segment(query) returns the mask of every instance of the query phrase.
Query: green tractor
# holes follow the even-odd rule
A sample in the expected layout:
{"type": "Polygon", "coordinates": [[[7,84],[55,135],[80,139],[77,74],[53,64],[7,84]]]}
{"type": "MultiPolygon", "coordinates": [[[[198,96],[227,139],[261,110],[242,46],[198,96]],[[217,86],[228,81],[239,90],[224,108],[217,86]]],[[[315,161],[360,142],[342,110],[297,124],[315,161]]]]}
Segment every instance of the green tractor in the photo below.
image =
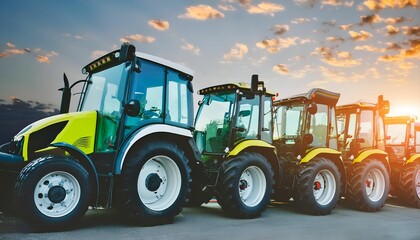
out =
{"type": "Polygon", "coordinates": [[[276,148],[278,158],[284,173],[283,181],[276,185],[274,199],[278,201],[288,201],[292,198],[298,209],[306,213],[316,215],[328,215],[336,205],[340,197],[341,186],[345,181],[345,171],[340,152],[337,151],[337,131],[335,115],[335,106],[338,101],[340,94],[317,88],[313,88],[306,93],[274,101],[273,106],[274,121],[273,144],[276,148]]]}
{"type": "Polygon", "coordinates": [[[3,201],[12,201],[22,218],[32,227],[43,230],[55,230],[70,227],[82,217],[89,207],[118,207],[131,224],[152,225],[170,222],[182,210],[190,190],[191,168],[197,166],[197,152],[192,133],[193,125],[193,105],[192,70],[163,59],[142,53],[136,53],[133,45],[123,44],[121,49],[111,52],[87,65],[82,71],[88,77],[70,86],[65,76],[61,114],[40,120],[24,128],[8,143],[1,146],[0,159],[1,196],[3,201]],[[71,88],[78,83],[84,84],[76,112],[68,113],[70,104],[71,88]]]}
{"type": "Polygon", "coordinates": [[[384,117],[389,111],[389,101],[384,100],[382,95],[378,97],[378,102],[375,104],[364,102],[357,102],[353,104],[349,104],[336,107],[339,136],[338,141],[338,148],[342,153],[343,160],[346,167],[347,177],[347,184],[344,193],[347,202],[351,204],[355,208],[360,210],[372,212],[380,210],[384,205],[388,195],[390,184],[390,180],[389,176],[390,168],[388,160],[388,155],[385,149],[385,132],[384,117]]]}
{"type": "Polygon", "coordinates": [[[386,148],[388,153],[391,170],[391,195],[396,196],[409,206],[420,208],[420,122],[415,122],[416,118],[412,116],[394,116],[385,118],[386,132],[387,137],[386,148]]]}
{"type": "Polygon", "coordinates": [[[274,184],[281,172],[271,140],[272,128],[271,129],[272,118],[271,111],[273,94],[266,91],[263,82],[258,81],[258,75],[253,75],[251,85],[245,84],[225,84],[206,88],[199,91],[203,98],[200,102],[195,122],[195,130],[194,137],[203,161],[203,172],[193,172],[192,190],[189,205],[196,206],[206,203],[215,196],[223,211],[229,215],[238,218],[253,218],[259,216],[271,199],[274,184]]]}

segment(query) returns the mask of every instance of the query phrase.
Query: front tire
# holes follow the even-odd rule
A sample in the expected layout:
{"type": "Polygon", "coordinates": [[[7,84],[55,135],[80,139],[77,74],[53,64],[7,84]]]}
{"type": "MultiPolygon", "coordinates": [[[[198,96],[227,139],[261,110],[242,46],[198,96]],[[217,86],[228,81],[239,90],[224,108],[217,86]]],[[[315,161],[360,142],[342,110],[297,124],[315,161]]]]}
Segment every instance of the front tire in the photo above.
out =
{"type": "Polygon", "coordinates": [[[412,163],[405,166],[401,174],[401,185],[400,190],[402,193],[400,196],[403,200],[408,206],[412,206],[418,208],[420,208],[420,163],[412,163]]]}
{"type": "Polygon", "coordinates": [[[274,179],[274,174],[270,164],[262,155],[255,153],[245,153],[239,155],[232,159],[222,164],[222,172],[220,177],[220,181],[217,186],[218,190],[217,200],[223,211],[236,218],[254,218],[260,216],[262,211],[264,211],[270,200],[271,195],[273,191],[274,179]]]}
{"type": "Polygon", "coordinates": [[[179,149],[176,145],[163,141],[155,141],[139,146],[134,146],[133,151],[128,154],[127,159],[122,171],[121,208],[123,214],[128,217],[131,223],[142,225],[156,225],[171,222],[175,216],[181,212],[183,206],[186,202],[187,194],[190,190],[190,184],[191,180],[190,175],[191,170],[188,165],[188,160],[183,151],[179,149]]]}
{"type": "Polygon", "coordinates": [[[371,160],[367,160],[363,162],[352,165],[349,172],[349,180],[347,184],[347,192],[346,197],[348,197],[350,202],[355,208],[363,211],[372,212],[379,211],[383,207],[388,196],[389,188],[390,184],[389,175],[383,163],[378,160],[373,159],[371,160]]]}
{"type": "Polygon", "coordinates": [[[18,178],[15,188],[15,207],[25,222],[26,222],[32,227],[39,230],[59,230],[72,227],[86,212],[91,199],[92,187],[89,180],[89,175],[82,165],[74,160],[63,157],[57,157],[49,156],[40,158],[31,162],[23,168],[18,178]]]}
{"type": "Polygon", "coordinates": [[[340,188],[341,186],[340,173],[337,166],[330,160],[323,158],[315,158],[307,163],[301,165],[298,170],[296,191],[293,198],[298,208],[304,212],[315,215],[325,215],[330,214],[332,209],[335,207],[340,196],[340,188]]]}

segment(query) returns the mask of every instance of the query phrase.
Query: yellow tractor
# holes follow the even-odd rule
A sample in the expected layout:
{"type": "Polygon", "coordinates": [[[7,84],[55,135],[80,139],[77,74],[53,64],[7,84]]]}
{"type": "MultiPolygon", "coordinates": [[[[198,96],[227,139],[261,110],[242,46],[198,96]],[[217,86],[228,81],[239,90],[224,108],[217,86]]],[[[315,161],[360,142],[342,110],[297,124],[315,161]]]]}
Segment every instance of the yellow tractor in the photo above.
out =
{"type": "Polygon", "coordinates": [[[341,153],[337,151],[337,132],[335,114],[335,106],[338,101],[340,94],[318,88],[314,88],[305,93],[274,101],[273,106],[274,123],[273,144],[276,148],[280,165],[284,173],[283,180],[276,185],[274,198],[278,201],[289,201],[292,197],[299,210],[314,215],[328,215],[336,205],[340,197],[341,186],[345,181],[345,172],[343,163],[341,159],[341,153]]]}
{"type": "Polygon", "coordinates": [[[336,110],[339,136],[338,141],[338,148],[342,153],[342,157],[346,168],[347,176],[347,183],[344,191],[344,195],[347,201],[355,208],[360,210],[373,212],[379,210],[383,207],[388,196],[390,185],[390,168],[388,159],[388,155],[385,148],[385,132],[384,117],[389,111],[389,101],[383,100],[383,96],[380,95],[376,104],[360,101],[355,103],[337,106],[336,110]]]}
{"type": "Polygon", "coordinates": [[[386,144],[391,170],[391,195],[396,196],[409,206],[420,208],[420,123],[416,121],[416,117],[412,116],[393,116],[385,118],[386,132],[387,138],[386,144]]]}

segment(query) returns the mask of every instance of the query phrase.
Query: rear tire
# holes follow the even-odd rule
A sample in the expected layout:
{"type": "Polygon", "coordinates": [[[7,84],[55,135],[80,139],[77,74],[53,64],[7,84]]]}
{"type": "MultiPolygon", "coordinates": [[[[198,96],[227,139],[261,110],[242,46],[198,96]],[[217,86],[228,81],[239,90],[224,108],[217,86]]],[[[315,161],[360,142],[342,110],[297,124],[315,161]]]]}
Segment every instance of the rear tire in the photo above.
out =
{"type": "Polygon", "coordinates": [[[405,166],[401,174],[401,188],[402,193],[400,196],[406,205],[418,208],[420,208],[420,163],[412,163],[405,166]]]}
{"type": "Polygon", "coordinates": [[[304,212],[315,215],[325,215],[330,214],[331,210],[335,207],[340,196],[341,177],[337,166],[330,160],[323,158],[318,158],[318,157],[305,164],[301,164],[298,170],[297,183],[296,190],[293,198],[298,208],[304,212]]]}
{"type": "Polygon", "coordinates": [[[239,155],[228,161],[222,164],[222,171],[218,185],[218,191],[217,200],[223,211],[236,218],[254,218],[260,216],[261,212],[265,210],[266,206],[270,201],[271,195],[273,191],[274,179],[274,174],[270,164],[262,155],[255,153],[245,153],[239,155]]]}
{"type": "Polygon", "coordinates": [[[346,197],[349,198],[350,203],[357,209],[364,211],[372,212],[379,211],[385,204],[386,198],[387,200],[390,184],[389,175],[383,163],[378,160],[372,159],[359,163],[353,164],[349,170],[349,175],[347,185],[347,192],[346,197]]]}
{"type": "Polygon", "coordinates": [[[121,208],[123,214],[132,223],[140,225],[157,225],[172,222],[175,216],[181,212],[187,198],[187,194],[190,190],[190,184],[191,180],[190,175],[191,170],[188,164],[188,160],[183,151],[179,149],[176,145],[161,140],[152,142],[139,146],[134,146],[132,152],[130,152],[122,171],[121,208]]]}
{"type": "Polygon", "coordinates": [[[35,229],[43,231],[55,231],[67,228],[71,228],[86,212],[91,199],[92,189],[89,179],[89,174],[80,163],[65,157],[59,157],[49,156],[40,158],[31,162],[23,168],[18,178],[15,188],[15,207],[25,222],[35,229]]]}

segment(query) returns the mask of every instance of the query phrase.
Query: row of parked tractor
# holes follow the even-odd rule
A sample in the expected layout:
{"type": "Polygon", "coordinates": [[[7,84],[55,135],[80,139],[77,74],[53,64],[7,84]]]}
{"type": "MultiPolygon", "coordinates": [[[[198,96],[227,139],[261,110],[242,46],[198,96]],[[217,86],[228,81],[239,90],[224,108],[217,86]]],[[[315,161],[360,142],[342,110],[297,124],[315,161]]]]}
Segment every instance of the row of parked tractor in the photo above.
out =
{"type": "Polygon", "coordinates": [[[199,206],[215,198],[225,214],[237,218],[254,218],[260,216],[270,201],[293,201],[295,206],[304,213],[316,215],[328,215],[341,198],[357,210],[373,212],[381,209],[390,194],[399,198],[405,204],[420,208],[420,125],[413,116],[388,117],[390,103],[380,95],[376,103],[359,102],[337,106],[341,94],[318,88],[312,89],[304,93],[280,99],[259,80],[257,75],[253,75],[250,83],[227,83],[198,90],[201,99],[194,118],[193,70],[161,58],[136,52],[134,46],[128,43],[83,67],[82,71],[87,77],[70,85],[65,74],[60,114],[34,122],[17,133],[10,142],[0,146],[0,210],[17,214],[32,227],[39,230],[59,230],[73,226],[86,212],[89,207],[117,208],[129,223],[139,225],[154,225],[170,222],[187,206],[199,206]],[[69,112],[73,86],[83,84],[76,112],[69,112]]]}

